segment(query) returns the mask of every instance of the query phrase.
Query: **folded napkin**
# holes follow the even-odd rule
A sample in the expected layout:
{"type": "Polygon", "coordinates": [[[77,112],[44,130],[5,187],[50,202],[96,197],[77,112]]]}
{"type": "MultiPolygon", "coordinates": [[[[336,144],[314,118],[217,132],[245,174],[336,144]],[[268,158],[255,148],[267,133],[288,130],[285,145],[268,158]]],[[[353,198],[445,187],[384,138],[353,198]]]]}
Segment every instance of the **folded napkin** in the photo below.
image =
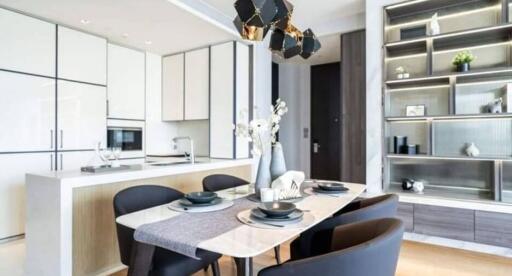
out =
{"type": "Polygon", "coordinates": [[[305,176],[304,172],[298,171],[289,171],[284,174],[272,182],[271,186],[273,189],[277,189],[281,190],[280,199],[289,198],[293,198],[300,197],[300,185],[305,181],[305,176]]]}

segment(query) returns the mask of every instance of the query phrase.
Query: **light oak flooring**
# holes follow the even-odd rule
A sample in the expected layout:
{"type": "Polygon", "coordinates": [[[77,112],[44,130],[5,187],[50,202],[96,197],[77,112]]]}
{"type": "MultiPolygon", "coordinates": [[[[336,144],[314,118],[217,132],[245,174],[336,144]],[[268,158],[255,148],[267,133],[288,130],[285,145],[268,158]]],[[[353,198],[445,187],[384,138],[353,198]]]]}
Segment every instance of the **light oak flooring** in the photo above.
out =
{"type": "MultiPolygon", "coordinates": [[[[512,259],[457,249],[450,248],[408,241],[404,241],[401,251],[396,276],[508,276],[512,275],[512,259]]],[[[275,261],[272,250],[265,254],[254,259],[255,272],[266,266],[275,264],[275,261]]],[[[223,257],[220,262],[222,276],[227,276],[236,275],[234,264],[231,258],[223,257]]],[[[289,249],[288,244],[284,244],[281,249],[282,259],[286,261],[289,257],[289,249]]],[[[206,273],[200,271],[193,276],[198,276],[211,275],[210,270],[206,273]]],[[[127,271],[118,272],[113,276],[125,276],[127,271]]]]}

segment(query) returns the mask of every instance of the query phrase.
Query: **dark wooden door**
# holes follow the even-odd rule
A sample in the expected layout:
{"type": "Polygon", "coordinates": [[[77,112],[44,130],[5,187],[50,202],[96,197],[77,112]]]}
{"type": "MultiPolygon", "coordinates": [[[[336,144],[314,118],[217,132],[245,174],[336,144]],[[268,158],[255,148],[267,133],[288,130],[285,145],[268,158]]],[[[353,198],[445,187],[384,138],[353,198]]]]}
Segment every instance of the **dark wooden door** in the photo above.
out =
{"type": "Polygon", "coordinates": [[[340,124],[340,63],[332,63],[330,64],[317,65],[311,67],[311,177],[315,179],[336,180],[340,180],[340,143],[341,139],[340,124]]]}
{"type": "MultiPolygon", "coordinates": [[[[342,124],[341,131],[342,135],[341,144],[341,180],[347,182],[366,183],[366,77],[365,31],[357,31],[341,35],[341,80],[342,84],[341,95],[342,124]]],[[[372,114],[375,116],[380,116],[380,114],[372,114]]]]}

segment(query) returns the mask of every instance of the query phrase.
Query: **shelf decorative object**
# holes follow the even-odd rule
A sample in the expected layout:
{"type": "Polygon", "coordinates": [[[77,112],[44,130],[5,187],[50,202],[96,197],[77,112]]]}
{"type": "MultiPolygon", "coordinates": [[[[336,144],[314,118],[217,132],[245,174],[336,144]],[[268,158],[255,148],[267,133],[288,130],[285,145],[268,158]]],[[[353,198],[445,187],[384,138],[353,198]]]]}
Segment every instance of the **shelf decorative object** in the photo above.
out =
{"type": "Polygon", "coordinates": [[[503,100],[504,99],[500,98],[496,100],[492,102],[491,102],[486,106],[486,110],[488,113],[499,114],[503,112],[503,100]]]}
{"type": "Polygon", "coordinates": [[[407,136],[394,136],[394,145],[393,149],[395,154],[398,154],[405,153],[406,150],[404,148],[407,144],[407,136]]]}
{"type": "Polygon", "coordinates": [[[426,109],[425,105],[413,105],[409,106],[406,106],[406,116],[409,117],[425,116],[426,114],[426,109]]]}
{"type": "Polygon", "coordinates": [[[238,14],[233,22],[238,31],[243,39],[254,41],[262,41],[270,30],[273,30],[269,47],[271,51],[286,59],[299,55],[303,58],[307,59],[321,49],[321,43],[310,28],[302,32],[291,23],[293,10],[293,6],[288,0],[238,0],[233,4],[238,14]]]}
{"type": "Polygon", "coordinates": [[[465,150],[466,154],[470,157],[478,157],[480,155],[480,151],[475,144],[476,143],[470,142],[472,143],[468,143],[465,150]]]}
{"type": "Polygon", "coordinates": [[[452,62],[454,66],[456,66],[457,71],[460,72],[466,72],[470,70],[470,64],[477,58],[470,51],[466,50],[456,54],[452,62]]]}
{"type": "Polygon", "coordinates": [[[432,17],[430,22],[429,25],[429,35],[433,36],[437,35],[441,33],[440,25],[438,19],[438,13],[435,13],[432,17]]]}
{"type": "Polygon", "coordinates": [[[410,73],[402,66],[400,66],[395,69],[395,70],[397,77],[397,79],[406,79],[410,78],[410,73]]]}

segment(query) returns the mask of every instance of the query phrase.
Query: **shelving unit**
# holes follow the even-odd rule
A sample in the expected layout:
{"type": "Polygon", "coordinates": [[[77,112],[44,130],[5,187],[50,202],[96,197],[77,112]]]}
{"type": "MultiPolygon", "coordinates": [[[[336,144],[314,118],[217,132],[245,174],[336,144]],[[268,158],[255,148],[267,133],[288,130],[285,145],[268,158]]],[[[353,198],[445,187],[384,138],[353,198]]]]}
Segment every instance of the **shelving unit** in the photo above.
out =
{"type": "Polygon", "coordinates": [[[512,23],[510,19],[512,14],[512,0],[415,0],[384,7],[384,58],[383,62],[384,142],[384,189],[393,192],[402,191],[401,182],[405,177],[425,182],[425,196],[491,201],[512,202],[512,100],[512,23]],[[456,53],[468,49],[478,58],[471,64],[472,70],[468,72],[457,72],[451,62],[456,53]],[[407,136],[409,144],[420,144],[420,152],[416,156],[393,153],[393,136],[407,136]],[[406,106],[425,105],[426,116],[406,117],[406,106]],[[504,101],[503,113],[495,114],[487,113],[486,105],[500,98],[504,101]],[[442,33],[428,36],[429,23],[436,12],[442,33]],[[481,152],[478,157],[468,157],[465,150],[469,143],[475,143],[481,152]],[[410,78],[398,79],[394,70],[401,65],[410,73],[410,78]],[[417,36],[401,39],[402,31],[412,28],[417,36]],[[507,106],[508,99],[511,106],[507,106]]]}

